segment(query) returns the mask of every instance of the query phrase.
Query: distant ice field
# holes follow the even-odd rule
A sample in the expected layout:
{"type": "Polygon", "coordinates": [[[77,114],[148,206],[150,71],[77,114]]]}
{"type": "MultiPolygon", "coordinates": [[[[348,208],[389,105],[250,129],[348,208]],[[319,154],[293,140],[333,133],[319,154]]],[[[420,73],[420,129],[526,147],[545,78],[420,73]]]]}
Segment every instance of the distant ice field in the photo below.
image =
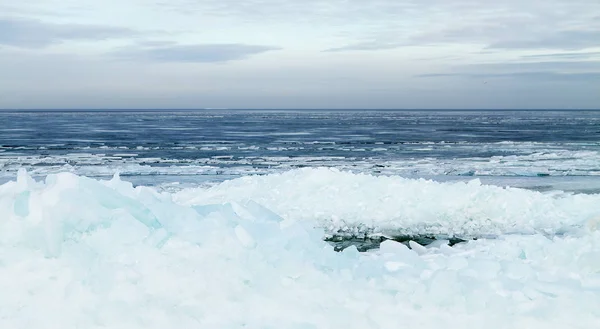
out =
{"type": "Polygon", "coordinates": [[[446,112],[414,111],[180,111],[174,112],[2,112],[0,118],[4,124],[0,128],[0,182],[5,182],[15,175],[18,168],[26,168],[32,176],[41,178],[52,173],[69,172],[89,177],[106,178],[117,172],[135,183],[171,188],[217,182],[248,175],[261,175],[306,167],[331,167],[355,172],[416,178],[423,177],[440,181],[463,180],[478,176],[485,184],[507,185],[542,190],[556,189],[586,193],[594,193],[600,190],[600,112],[588,111],[543,112],[539,111],[450,111],[446,112]]]}

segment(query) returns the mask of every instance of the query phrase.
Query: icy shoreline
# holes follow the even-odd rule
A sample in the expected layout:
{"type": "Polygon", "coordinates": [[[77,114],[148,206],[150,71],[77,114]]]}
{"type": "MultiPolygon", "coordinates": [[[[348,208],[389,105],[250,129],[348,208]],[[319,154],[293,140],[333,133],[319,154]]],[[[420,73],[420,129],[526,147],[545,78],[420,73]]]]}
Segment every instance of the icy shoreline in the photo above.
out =
{"type": "Polygon", "coordinates": [[[264,176],[248,176],[224,182],[207,188],[185,189],[174,194],[174,201],[184,205],[199,205],[217,203],[254,201],[286,218],[316,223],[330,235],[359,236],[365,235],[410,236],[420,235],[454,237],[465,239],[506,234],[561,234],[581,229],[587,222],[600,216],[600,194],[581,195],[555,191],[544,193],[521,189],[484,185],[477,179],[466,182],[451,182],[443,183],[421,179],[408,179],[396,176],[374,176],[366,174],[358,174],[327,168],[307,168],[264,176]]]}
{"type": "Polygon", "coordinates": [[[426,329],[449,325],[494,328],[593,328],[600,320],[600,232],[596,230],[600,195],[551,194],[486,186],[476,183],[438,183],[394,177],[381,178],[322,169],[305,169],[274,175],[233,180],[207,189],[188,189],[175,194],[134,186],[116,177],[106,182],[66,173],[48,176],[44,181],[34,181],[22,170],[16,180],[0,186],[0,327],[8,328],[235,328],[397,328],[408,323],[426,329]],[[450,246],[442,242],[425,247],[384,240],[379,249],[360,254],[354,246],[338,252],[323,239],[330,225],[358,224],[362,218],[371,218],[367,224],[385,230],[403,227],[420,234],[433,232],[482,234],[496,232],[496,239],[483,238],[450,246]],[[345,223],[331,218],[331,214],[345,219],[345,223]]]}

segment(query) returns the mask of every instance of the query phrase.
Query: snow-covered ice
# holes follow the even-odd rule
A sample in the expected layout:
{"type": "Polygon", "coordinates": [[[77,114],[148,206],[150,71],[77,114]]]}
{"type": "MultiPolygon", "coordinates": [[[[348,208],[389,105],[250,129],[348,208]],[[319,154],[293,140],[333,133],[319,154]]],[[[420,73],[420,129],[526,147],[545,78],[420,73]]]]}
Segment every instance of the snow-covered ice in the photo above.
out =
{"type": "Polygon", "coordinates": [[[246,177],[201,189],[188,189],[172,194],[141,186],[135,187],[117,177],[101,181],[68,173],[52,174],[42,181],[35,181],[23,170],[16,178],[0,187],[0,328],[394,328],[407,327],[426,328],[457,327],[484,328],[597,328],[600,321],[600,195],[576,195],[558,192],[544,193],[470,183],[439,183],[395,177],[377,177],[325,169],[306,169],[260,177],[246,177]],[[329,230],[362,224],[379,230],[472,235],[480,239],[451,247],[441,242],[425,247],[411,243],[412,249],[393,241],[385,241],[378,250],[360,254],[353,246],[338,253],[322,239],[329,230]],[[491,233],[495,238],[480,238],[491,233]]]}
{"type": "Polygon", "coordinates": [[[600,194],[574,194],[557,191],[544,193],[521,189],[482,185],[477,178],[468,182],[441,183],[422,179],[408,179],[396,176],[374,176],[366,174],[358,174],[325,168],[306,168],[264,176],[248,176],[224,182],[209,188],[186,189],[175,194],[175,200],[185,205],[197,205],[235,201],[253,200],[287,218],[304,221],[313,221],[333,234],[339,231],[382,233],[392,235],[406,235],[423,234],[467,237],[496,236],[506,234],[561,234],[579,229],[589,220],[600,215],[600,194]]]}

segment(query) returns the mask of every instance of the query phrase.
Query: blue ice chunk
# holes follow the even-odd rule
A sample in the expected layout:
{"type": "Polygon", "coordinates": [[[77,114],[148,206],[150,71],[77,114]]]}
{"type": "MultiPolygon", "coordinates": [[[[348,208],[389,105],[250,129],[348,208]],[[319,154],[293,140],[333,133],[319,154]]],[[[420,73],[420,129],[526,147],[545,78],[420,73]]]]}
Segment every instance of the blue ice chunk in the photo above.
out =
{"type": "Polygon", "coordinates": [[[16,199],[14,205],[14,210],[15,214],[21,217],[25,217],[28,216],[29,212],[29,201],[30,193],[29,191],[25,191],[20,193],[16,196],[16,199]]]}
{"type": "Polygon", "coordinates": [[[218,225],[225,225],[229,227],[235,227],[239,221],[239,217],[234,210],[230,203],[225,203],[223,204],[213,204],[197,206],[192,207],[200,216],[205,217],[209,217],[209,215],[213,214],[217,215],[220,219],[218,225]]]}
{"type": "Polygon", "coordinates": [[[247,248],[254,248],[256,245],[256,241],[253,235],[241,224],[237,226],[236,226],[234,230],[236,236],[242,245],[247,248]]]}
{"type": "Polygon", "coordinates": [[[59,219],[60,217],[52,209],[44,214],[43,224],[44,236],[46,245],[45,252],[45,257],[52,258],[60,256],[62,249],[62,244],[64,240],[64,232],[61,220],[59,219]]]}
{"type": "Polygon", "coordinates": [[[519,259],[526,260],[524,259],[528,259],[527,258],[526,254],[524,250],[521,250],[520,254],[519,255],[519,259]]]}
{"type": "Polygon", "coordinates": [[[360,254],[356,246],[353,245],[346,248],[342,251],[342,255],[343,255],[349,259],[353,259],[355,260],[359,258],[360,254]]]}
{"type": "Polygon", "coordinates": [[[207,205],[201,205],[193,206],[192,208],[200,215],[204,217],[205,217],[212,213],[226,211],[230,208],[231,208],[230,204],[211,204],[207,205]]]}
{"type": "Polygon", "coordinates": [[[253,215],[257,219],[266,221],[270,221],[279,222],[283,221],[283,218],[269,209],[255,202],[256,201],[249,200],[243,205],[245,209],[253,215]]]}
{"type": "Polygon", "coordinates": [[[161,223],[151,211],[140,202],[123,195],[90,179],[85,179],[81,178],[81,185],[93,192],[96,201],[108,209],[115,209],[122,208],[126,210],[137,220],[141,222],[148,227],[151,228],[157,229],[162,227],[161,223]]]}
{"type": "Polygon", "coordinates": [[[148,236],[144,241],[146,244],[159,248],[163,247],[168,241],[171,238],[172,234],[167,231],[167,230],[163,228],[158,228],[160,229],[152,230],[151,232],[148,236]]]}

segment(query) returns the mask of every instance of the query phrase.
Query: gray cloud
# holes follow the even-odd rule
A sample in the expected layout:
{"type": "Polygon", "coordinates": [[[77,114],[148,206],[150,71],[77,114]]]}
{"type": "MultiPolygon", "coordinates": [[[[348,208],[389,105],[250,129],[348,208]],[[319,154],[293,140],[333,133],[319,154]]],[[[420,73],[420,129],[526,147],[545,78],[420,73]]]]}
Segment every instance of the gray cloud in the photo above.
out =
{"type": "Polygon", "coordinates": [[[600,43],[600,31],[564,31],[554,32],[548,35],[531,32],[519,33],[514,27],[490,28],[474,26],[473,27],[418,34],[404,40],[400,39],[396,36],[383,36],[371,41],[362,41],[324,50],[325,52],[369,50],[386,50],[409,46],[418,46],[442,44],[487,44],[484,49],[493,50],[513,49],[517,50],[532,49],[549,50],[580,50],[598,47],[600,43]]]}
{"type": "Polygon", "coordinates": [[[382,24],[371,24],[372,29],[351,36],[355,39],[324,51],[384,50],[414,46],[473,45],[495,51],[532,49],[549,50],[577,50],[598,47],[600,38],[600,29],[597,18],[589,15],[600,10],[598,1],[579,0],[566,3],[559,0],[549,0],[544,2],[545,6],[508,0],[483,5],[477,1],[459,0],[449,2],[437,0],[421,0],[414,8],[414,12],[388,8],[390,13],[394,13],[397,17],[382,24]]]}
{"type": "Polygon", "coordinates": [[[138,33],[134,31],[126,28],[73,24],[54,24],[46,23],[36,20],[31,20],[8,18],[0,18],[0,45],[5,45],[26,48],[40,48],[70,40],[100,40],[133,36],[138,33]]]}
{"type": "Polygon", "coordinates": [[[211,107],[246,108],[461,108],[465,109],[500,108],[599,108],[600,96],[597,92],[598,83],[581,82],[550,83],[529,79],[495,79],[484,85],[478,80],[457,77],[418,79],[403,75],[406,69],[383,62],[374,62],[367,66],[332,62],[324,66],[290,66],[252,67],[242,70],[230,65],[184,65],[174,64],[156,65],[142,61],[107,61],[98,57],[38,53],[16,49],[0,51],[0,108],[188,108],[211,107]]]}
{"type": "Polygon", "coordinates": [[[260,0],[241,1],[231,0],[169,0],[156,2],[163,10],[191,15],[200,13],[204,15],[214,15],[224,18],[242,19],[246,21],[256,21],[262,23],[282,22],[305,23],[332,25],[349,25],[370,23],[374,20],[391,19],[396,20],[398,14],[411,13],[415,6],[413,0],[400,2],[392,0],[372,0],[368,2],[341,0],[306,0],[302,1],[260,0]]]}
{"type": "Polygon", "coordinates": [[[600,52],[586,52],[584,53],[552,53],[548,54],[530,55],[526,55],[520,57],[523,59],[531,59],[535,60],[542,59],[593,59],[600,58],[600,52]]]}
{"type": "Polygon", "coordinates": [[[542,71],[562,73],[577,73],[600,72],[600,62],[596,61],[543,61],[539,62],[508,62],[488,64],[475,64],[458,66],[454,67],[459,71],[464,71],[476,73],[481,72],[492,72],[496,73],[511,72],[537,72],[542,71]]]}
{"type": "Polygon", "coordinates": [[[510,79],[546,82],[585,82],[600,83],[600,62],[592,61],[551,61],[547,62],[518,62],[487,64],[476,64],[456,66],[452,68],[450,72],[423,74],[417,75],[414,77],[425,78],[456,77],[462,78],[483,79],[510,79]]]}
{"type": "Polygon", "coordinates": [[[177,45],[155,43],[157,47],[131,47],[123,48],[112,53],[113,56],[122,59],[145,60],[160,62],[208,63],[223,62],[245,59],[252,55],[274,50],[278,50],[282,48],[269,46],[238,44],[211,44],[189,45],[177,45]]]}
{"type": "Polygon", "coordinates": [[[482,108],[599,107],[600,95],[597,91],[600,62],[590,48],[587,55],[568,55],[567,49],[578,49],[600,39],[592,35],[576,35],[574,41],[556,31],[600,31],[599,0],[507,0],[485,3],[475,0],[370,0],[308,0],[304,1],[254,0],[243,2],[232,0],[160,0],[163,6],[141,1],[109,2],[70,0],[0,1],[0,38],[0,107],[164,107],[192,107],[437,108],[482,108]],[[128,47],[114,49],[112,44],[104,43],[81,51],[77,43],[51,51],[24,49],[80,40],[98,40],[122,37],[128,47]],[[243,59],[279,48],[268,45],[282,45],[286,52],[268,54],[271,62],[257,61],[242,62],[242,67],[231,65],[197,65],[193,63],[219,63],[243,59]],[[86,25],[91,21],[130,27],[126,29],[86,25]],[[384,50],[415,46],[400,57],[384,50]],[[314,54],[315,47],[330,48],[326,54],[314,54]],[[58,20],[74,24],[50,24],[45,20],[58,20]],[[382,49],[381,54],[366,54],[358,51],[372,51],[382,49]],[[511,48],[482,48],[498,45],[511,48]],[[13,17],[28,17],[35,20],[17,19],[13,17]],[[538,48],[541,39],[545,47],[538,48]],[[357,51],[347,55],[342,51],[357,51]]]}
{"type": "Polygon", "coordinates": [[[384,42],[376,41],[368,41],[366,42],[361,42],[347,45],[339,47],[331,48],[324,50],[324,52],[336,52],[349,51],[382,50],[386,50],[398,48],[407,44],[403,44],[395,42],[390,42],[382,41],[384,42]]]}
{"type": "Polygon", "coordinates": [[[142,47],[160,47],[173,46],[177,44],[177,43],[173,41],[155,40],[151,40],[147,41],[141,41],[136,44],[142,47]]]}
{"type": "Polygon", "coordinates": [[[459,77],[481,79],[510,78],[532,80],[550,81],[571,82],[600,82],[600,72],[578,73],[561,73],[542,71],[537,72],[522,72],[500,73],[445,73],[423,74],[415,77],[427,78],[450,77],[459,77]]]}
{"type": "Polygon", "coordinates": [[[487,48],[490,49],[552,49],[575,50],[597,47],[600,45],[600,30],[596,31],[561,31],[553,33],[551,35],[534,38],[530,38],[522,40],[511,40],[501,41],[490,44],[487,48]]]}

